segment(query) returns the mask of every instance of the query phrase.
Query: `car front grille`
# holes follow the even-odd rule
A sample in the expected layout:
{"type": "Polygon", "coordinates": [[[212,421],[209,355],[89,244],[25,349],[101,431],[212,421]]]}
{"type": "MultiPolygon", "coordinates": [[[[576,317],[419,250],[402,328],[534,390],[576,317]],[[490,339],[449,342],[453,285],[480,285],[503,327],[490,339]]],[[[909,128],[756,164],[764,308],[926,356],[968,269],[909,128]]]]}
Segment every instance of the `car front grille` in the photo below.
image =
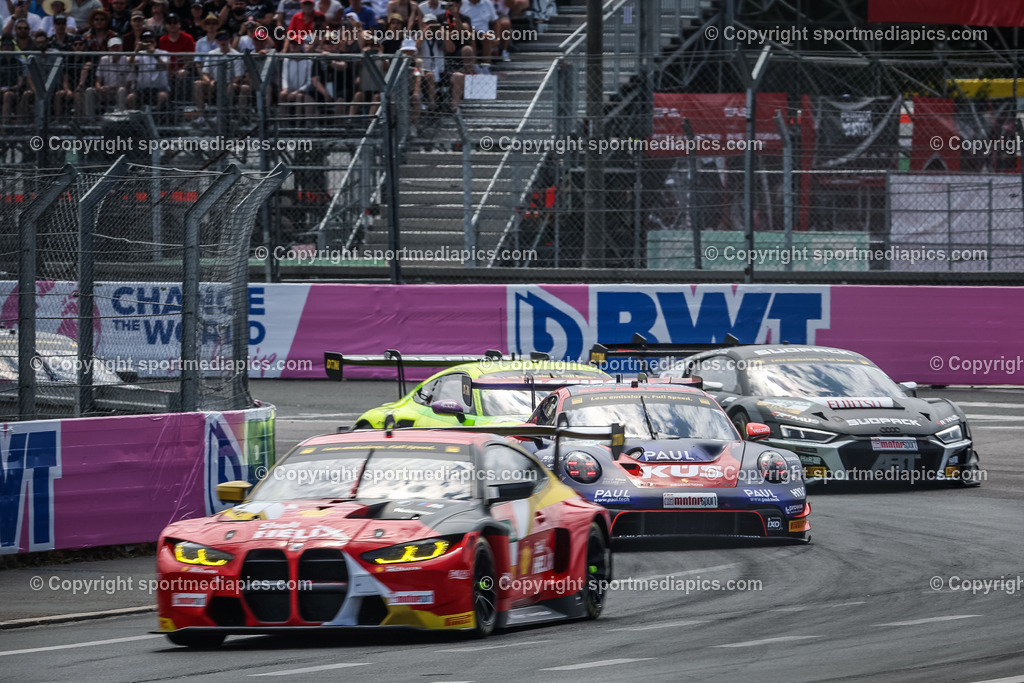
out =
{"type": "Polygon", "coordinates": [[[760,515],[754,512],[722,511],[695,511],[641,511],[620,513],[613,521],[612,535],[616,537],[683,536],[765,536],[765,527],[760,515]]]}
{"type": "Polygon", "coordinates": [[[298,606],[300,617],[306,622],[324,622],[332,620],[340,610],[348,592],[349,582],[348,570],[343,553],[336,549],[322,548],[324,549],[310,549],[303,553],[298,562],[298,606]]]}

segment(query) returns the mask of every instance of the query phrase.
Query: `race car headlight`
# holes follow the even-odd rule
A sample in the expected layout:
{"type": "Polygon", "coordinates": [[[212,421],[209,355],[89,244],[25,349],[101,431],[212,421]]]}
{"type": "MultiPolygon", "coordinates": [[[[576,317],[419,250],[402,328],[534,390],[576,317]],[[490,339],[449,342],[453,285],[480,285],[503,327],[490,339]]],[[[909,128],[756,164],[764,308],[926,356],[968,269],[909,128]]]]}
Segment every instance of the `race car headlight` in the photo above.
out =
{"type": "Polygon", "coordinates": [[[789,425],[780,425],[780,431],[783,438],[824,443],[836,437],[836,433],[804,427],[789,425]]]}
{"type": "Polygon", "coordinates": [[[937,432],[936,437],[945,443],[951,443],[957,441],[963,440],[964,436],[962,425],[958,424],[937,432]]]}
{"type": "Polygon", "coordinates": [[[175,560],[186,564],[210,566],[220,566],[226,564],[233,558],[232,554],[192,542],[182,541],[175,544],[174,549],[175,560]]]}
{"type": "Polygon", "coordinates": [[[758,460],[758,466],[761,474],[764,480],[769,483],[782,483],[787,482],[789,477],[788,466],[786,461],[781,454],[773,451],[767,451],[760,456],[758,460]]]}
{"type": "Polygon", "coordinates": [[[591,484],[597,481],[601,475],[601,469],[600,465],[594,456],[583,451],[571,451],[565,455],[563,462],[563,468],[565,472],[569,477],[578,482],[584,484],[591,484]]]}
{"type": "Polygon", "coordinates": [[[447,536],[410,542],[391,546],[363,553],[361,556],[364,561],[379,565],[403,563],[433,559],[444,555],[457,545],[462,536],[447,536]]]}

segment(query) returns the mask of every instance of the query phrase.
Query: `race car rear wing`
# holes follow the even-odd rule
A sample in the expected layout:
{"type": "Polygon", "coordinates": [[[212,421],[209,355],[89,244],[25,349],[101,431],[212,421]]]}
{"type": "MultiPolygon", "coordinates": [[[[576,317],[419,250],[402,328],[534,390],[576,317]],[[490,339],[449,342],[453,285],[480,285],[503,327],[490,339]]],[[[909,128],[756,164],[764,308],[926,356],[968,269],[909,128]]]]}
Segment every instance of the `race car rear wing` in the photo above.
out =
{"type": "MultiPolygon", "coordinates": [[[[343,378],[343,365],[370,367],[396,367],[400,398],[406,394],[405,367],[451,367],[462,364],[490,360],[503,360],[502,352],[495,350],[486,350],[483,355],[449,354],[405,355],[394,349],[389,349],[382,355],[346,355],[336,352],[325,352],[324,356],[326,376],[330,379],[340,382],[343,378]]],[[[547,354],[533,353],[529,360],[548,360],[547,354]]]]}
{"type": "Polygon", "coordinates": [[[553,471],[557,472],[557,468],[560,457],[560,439],[567,438],[594,440],[608,440],[612,456],[617,460],[623,451],[625,444],[625,426],[617,422],[607,426],[572,426],[574,427],[529,424],[502,426],[483,426],[463,427],[459,426],[423,428],[400,428],[392,431],[402,431],[406,429],[471,432],[493,434],[499,436],[529,439],[536,438],[554,441],[554,456],[553,471]]]}
{"type": "Polygon", "coordinates": [[[593,345],[589,354],[589,362],[599,368],[606,369],[609,359],[638,359],[642,371],[652,375],[649,360],[672,357],[683,358],[705,351],[741,345],[737,337],[727,333],[724,343],[696,343],[692,344],[650,343],[641,334],[635,334],[630,343],[605,345],[599,343],[593,345]]]}
{"type": "Polygon", "coordinates": [[[480,379],[468,380],[470,389],[491,390],[529,390],[531,394],[531,409],[535,409],[537,404],[537,392],[542,391],[546,394],[564,387],[582,385],[599,385],[608,384],[614,380],[602,378],[593,379],[589,378],[555,377],[544,377],[538,378],[532,375],[525,375],[521,378],[480,379]]]}

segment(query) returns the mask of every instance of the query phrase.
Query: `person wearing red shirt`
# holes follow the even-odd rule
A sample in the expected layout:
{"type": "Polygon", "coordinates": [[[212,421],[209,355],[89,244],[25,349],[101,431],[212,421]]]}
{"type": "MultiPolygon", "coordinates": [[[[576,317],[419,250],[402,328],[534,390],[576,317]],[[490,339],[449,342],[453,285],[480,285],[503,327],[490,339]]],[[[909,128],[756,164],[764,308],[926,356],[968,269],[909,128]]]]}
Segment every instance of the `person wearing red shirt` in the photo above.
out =
{"type": "Polygon", "coordinates": [[[321,12],[315,11],[315,4],[314,0],[302,0],[301,7],[301,11],[292,18],[288,25],[286,35],[286,41],[303,43],[305,38],[313,33],[316,26],[316,19],[318,17],[325,22],[325,17],[321,12]]]}
{"type": "MultiPolygon", "coordinates": [[[[158,48],[169,53],[195,53],[196,44],[194,39],[182,30],[181,18],[176,13],[169,13],[165,21],[167,32],[158,39],[158,48]]],[[[171,57],[168,66],[168,74],[170,90],[172,99],[182,99],[188,95],[188,90],[193,80],[192,67],[194,63],[192,59],[180,57],[171,57]]]]}

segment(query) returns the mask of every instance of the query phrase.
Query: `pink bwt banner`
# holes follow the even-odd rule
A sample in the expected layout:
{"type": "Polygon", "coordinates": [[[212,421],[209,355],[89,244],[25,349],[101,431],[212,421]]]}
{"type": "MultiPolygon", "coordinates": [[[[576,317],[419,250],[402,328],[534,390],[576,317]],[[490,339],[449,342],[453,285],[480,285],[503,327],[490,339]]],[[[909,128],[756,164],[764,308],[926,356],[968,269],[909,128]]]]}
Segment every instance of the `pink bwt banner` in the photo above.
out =
{"type": "MultiPolygon", "coordinates": [[[[930,384],[1024,384],[1024,353],[1016,341],[1024,337],[1024,317],[1016,315],[1024,303],[1024,289],[1009,287],[926,287],[825,285],[375,285],[314,284],[309,287],[290,350],[271,349],[292,361],[308,360],[313,370],[284,370],[280,376],[324,378],[323,353],[328,350],[349,354],[382,354],[389,348],[406,353],[482,353],[489,348],[519,354],[543,351],[559,359],[586,359],[591,344],[626,342],[639,332],[652,341],[682,343],[722,342],[729,333],[746,343],[818,344],[848,349],[867,355],[895,379],[930,384]]],[[[392,369],[345,367],[346,377],[395,377],[392,369]]],[[[275,285],[265,285],[264,298],[271,306],[278,294],[275,285]]],[[[409,370],[409,377],[424,378],[423,371],[409,370]]]]}
{"type": "Polygon", "coordinates": [[[216,500],[216,485],[224,481],[245,480],[255,483],[274,462],[274,406],[265,406],[244,411],[47,420],[0,424],[0,461],[3,465],[0,495],[0,554],[149,542],[154,542],[165,525],[179,519],[207,515],[227,507],[216,500]]]}

